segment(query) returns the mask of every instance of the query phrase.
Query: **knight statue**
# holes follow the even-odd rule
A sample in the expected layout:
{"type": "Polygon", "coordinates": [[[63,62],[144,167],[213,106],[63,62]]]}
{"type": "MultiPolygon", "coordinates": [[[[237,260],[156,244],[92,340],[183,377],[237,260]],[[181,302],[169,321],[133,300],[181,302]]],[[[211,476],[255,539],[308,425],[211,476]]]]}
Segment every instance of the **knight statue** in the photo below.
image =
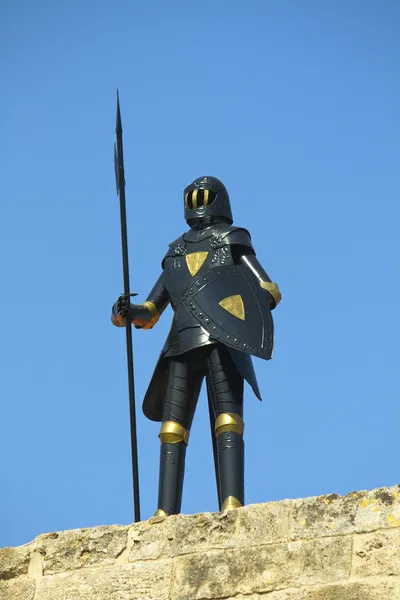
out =
{"type": "Polygon", "coordinates": [[[251,355],[269,360],[273,351],[273,323],[271,312],[282,298],[277,284],[272,282],[258,261],[247,230],[234,225],[228,192],[222,182],[214,177],[208,176],[197,179],[184,190],[184,217],[190,229],[172,243],[162,261],[162,272],[146,300],[141,304],[131,304],[129,296],[122,295],[112,308],[112,323],[122,328],[128,318],[137,329],[152,329],[169,303],[174,313],[172,325],[143,401],[143,412],[150,420],[162,422],[159,436],[161,444],[157,517],[180,513],[186,451],[191,426],[202,383],[205,377],[211,420],[219,506],[221,511],[244,506],[243,380],[250,384],[257,398],[261,397],[252,362],[251,355]]]}

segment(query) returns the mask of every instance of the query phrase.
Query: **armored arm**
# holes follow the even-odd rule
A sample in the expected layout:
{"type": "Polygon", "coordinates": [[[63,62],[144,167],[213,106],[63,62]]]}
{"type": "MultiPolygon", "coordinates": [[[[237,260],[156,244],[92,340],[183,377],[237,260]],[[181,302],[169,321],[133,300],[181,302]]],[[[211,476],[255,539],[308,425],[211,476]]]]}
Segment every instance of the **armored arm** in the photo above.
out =
{"type": "Polygon", "coordinates": [[[243,254],[240,258],[240,262],[250,269],[257,278],[262,288],[267,291],[270,296],[270,304],[271,310],[275,308],[279,303],[282,297],[277,283],[273,283],[259,262],[254,254],[243,254]]]}
{"type": "Polygon", "coordinates": [[[111,320],[114,325],[118,327],[123,327],[126,323],[127,314],[133,325],[138,329],[151,329],[157,322],[160,316],[167,306],[169,302],[169,296],[163,281],[163,275],[162,273],[145,301],[141,304],[131,304],[128,297],[122,296],[119,299],[113,306],[111,320]]]}
{"type": "Polygon", "coordinates": [[[269,297],[271,310],[275,308],[279,303],[282,297],[277,284],[272,282],[270,278],[257,259],[251,241],[250,235],[248,231],[244,229],[237,229],[229,236],[233,249],[233,256],[236,264],[242,264],[251,270],[258,280],[261,286],[267,293],[269,297]]]}

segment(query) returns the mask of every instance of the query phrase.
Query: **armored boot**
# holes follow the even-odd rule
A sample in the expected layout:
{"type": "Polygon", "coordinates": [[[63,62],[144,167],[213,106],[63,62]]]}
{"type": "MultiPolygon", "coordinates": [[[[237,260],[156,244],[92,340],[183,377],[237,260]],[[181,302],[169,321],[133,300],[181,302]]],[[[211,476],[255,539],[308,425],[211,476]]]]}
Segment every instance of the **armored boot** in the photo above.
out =
{"type": "Polygon", "coordinates": [[[161,443],[159,481],[158,508],[154,516],[166,516],[179,513],[181,508],[182,493],[185,463],[186,447],[188,443],[189,431],[185,429],[182,425],[173,421],[165,421],[162,424],[159,436],[161,443]]]}
{"type": "Polygon", "coordinates": [[[244,424],[242,419],[238,414],[232,413],[222,413],[217,418],[215,424],[215,431],[218,462],[219,492],[220,512],[240,507],[244,505],[244,445],[243,438],[244,424]]]}

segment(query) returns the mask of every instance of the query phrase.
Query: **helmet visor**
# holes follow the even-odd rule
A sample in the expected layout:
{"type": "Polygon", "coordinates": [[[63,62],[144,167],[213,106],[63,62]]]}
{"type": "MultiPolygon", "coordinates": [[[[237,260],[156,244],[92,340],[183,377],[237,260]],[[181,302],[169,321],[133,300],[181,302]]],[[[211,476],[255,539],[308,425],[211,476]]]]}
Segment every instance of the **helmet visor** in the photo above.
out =
{"type": "Polygon", "coordinates": [[[203,189],[196,188],[185,195],[185,207],[190,210],[203,207],[206,207],[213,203],[217,195],[213,190],[203,189]]]}

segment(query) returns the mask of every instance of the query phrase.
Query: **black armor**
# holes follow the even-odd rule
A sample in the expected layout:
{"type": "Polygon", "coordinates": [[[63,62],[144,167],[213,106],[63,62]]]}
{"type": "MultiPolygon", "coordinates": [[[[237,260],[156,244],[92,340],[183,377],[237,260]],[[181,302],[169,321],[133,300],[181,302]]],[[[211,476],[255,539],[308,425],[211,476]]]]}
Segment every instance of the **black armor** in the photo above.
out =
{"type": "Polygon", "coordinates": [[[162,273],[143,305],[126,305],[126,298],[114,304],[112,320],[115,325],[123,326],[126,313],[137,328],[152,328],[169,303],[175,312],[172,325],[143,402],[143,412],[149,419],[162,422],[160,437],[161,442],[159,508],[162,514],[174,514],[180,511],[185,452],[192,420],[202,381],[206,377],[213,434],[219,505],[221,510],[244,505],[243,476],[243,379],[247,380],[257,397],[261,398],[250,354],[266,359],[271,358],[273,346],[273,325],[271,311],[281,299],[278,286],[271,281],[257,260],[248,230],[233,225],[228,193],[220,181],[212,177],[204,177],[196,180],[184,190],[185,218],[192,228],[170,244],[162,263],[162,273]]]}
{"type": "Polygon", "coordinates": [[[231,225],[233,221],[229,196],[225,187],[221,181],[214,177],[205,176],[197,179],[184,190],[184,215],[185,219],[190,226],[194,227],[198,224],[210,224],[218,220],[222,220],[231,225]]]}

